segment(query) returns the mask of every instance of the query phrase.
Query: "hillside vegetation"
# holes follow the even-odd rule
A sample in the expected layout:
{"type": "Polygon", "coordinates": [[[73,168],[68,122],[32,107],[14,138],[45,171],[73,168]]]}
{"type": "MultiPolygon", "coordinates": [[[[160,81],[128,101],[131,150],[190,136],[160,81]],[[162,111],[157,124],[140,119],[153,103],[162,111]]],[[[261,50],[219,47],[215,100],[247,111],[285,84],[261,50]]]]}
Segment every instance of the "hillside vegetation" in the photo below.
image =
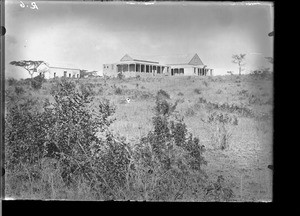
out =
{"type": "Polygon", "coordinates": [[[202,77],[176,77],[120,78],[63,79],[51,80],[35,79],[34,84],[28,80],[18,80],[10,79],[6,81],[5,101],[6,105],[5,124],[6,181],[5,193],[7,197],[37,199],[108,200],[152,200],[235,201],[272,201],[272,170],[268,169],[268,165],[272,164],[273,86],[272,76],[253,75],[202,77]]]}

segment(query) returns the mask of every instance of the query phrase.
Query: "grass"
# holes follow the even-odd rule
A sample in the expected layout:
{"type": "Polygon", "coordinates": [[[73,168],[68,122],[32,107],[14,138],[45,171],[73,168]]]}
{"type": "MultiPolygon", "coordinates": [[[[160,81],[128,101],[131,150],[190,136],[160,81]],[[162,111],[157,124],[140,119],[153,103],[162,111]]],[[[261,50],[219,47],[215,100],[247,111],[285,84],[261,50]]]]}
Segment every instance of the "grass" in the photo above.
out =
{"type": "MultiPolygon", "coordinates": [[[[160,91],[160,96],[172,102],[178,101],[177,112],[185,115],[185,122],[190,131],[197,137],[207,150],[204,154],[208,163],[205,169],[212,182],[217,183],[212,188],[209,196],[225,196],[229,189],[236,195],[234,201],[271,201],[270,174],[267,166],[272,163],[272,116],[273,92],[271,79],[255,80],[250,76],[242,75],[243,76],[205,77],[155,77],[122,79],[114,78],[105,79],[99,78],[77,80],[81,84],[89,86],[95,94],[95,98],[106,98],[116,105],[116,112],[114,116],[117,120],[110,126],[112,130],[125,137],[132,145],[152,129],[151,120],[153,116],[156,92],[160,91]],[[214,111],[237,116],[238,125],[228,125],[224,133],[230,133],[229,147],[226,151],[214,147],[211,137],[220,138],[221,133],[213,134],[212,127],[205,121],[214,111]],[[217,176],[224,176],[226,182],[222,188],[216,186],[223,179],[217,176]],[[131,98],[130,103],[121,103],[127,98],[131,98]],[[241,188],[241,178],[242,180],[242,191],[241,188]]],[[[48,179],[45,184],[30,190],[37,191],[44,191],[46,197],[62,199],[66,197],[73,199],[82,199],[91,200],[96,198],[89,191],[84,182],[79,183],[77,189],[71,188],[61,192],[59,182],[52,182],[48,179]]],[[[11,80],[6,84],[6,91],[13,91],[17,95],[29,94],[30,86],[11,80]]],[[[13,190],[19,190],[20,197],[29,196],[23,191],[29,191],[29,187],[16,189],[17,185],[8,171],[7,176],[7,182],[13,182],[7,185],[7,195],[13,190]]],[[[49,95],[51,87],[51,81],[44,83],[42,89],[32,92],[36,97],[52,99],[49,95]]]]}

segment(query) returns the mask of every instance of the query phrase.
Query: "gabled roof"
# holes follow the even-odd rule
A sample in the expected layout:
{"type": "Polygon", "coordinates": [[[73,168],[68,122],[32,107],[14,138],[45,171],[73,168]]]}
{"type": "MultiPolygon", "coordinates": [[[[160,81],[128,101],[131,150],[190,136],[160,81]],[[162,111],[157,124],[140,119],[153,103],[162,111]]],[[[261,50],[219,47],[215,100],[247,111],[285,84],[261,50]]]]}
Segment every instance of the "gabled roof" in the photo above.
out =
{"type": "Polygon", "coordinates": [[[168,65],[182,65],[186,64],[193,65],[204,65],[202,61],[197,54],[189,54],[185,55],[181,55],[167,56],[161,58],[161,62],[168,65]]]}
{"type": "Polygon", "coordinates": [[[155,63],[159,63],[158,61],[153,59],[153,58],[150,57],[150,58],[146,56],[131,54],[126,54],[126,55],[122,57],[120,61],[137,61],[146,62],[155,63]]]}
{"type": "Polygon", "coordinates": [[[129,61],[133,62],[136,61],[140,62],[153,63],[167,65],[204,65],[201,59],[199,58],[198,54],[194,53],[195,54],[174,55],[166,56],[149,56],[143,55],[145,56],[132,54],[127,54],[121,58],[120,62],[129,61]]]}

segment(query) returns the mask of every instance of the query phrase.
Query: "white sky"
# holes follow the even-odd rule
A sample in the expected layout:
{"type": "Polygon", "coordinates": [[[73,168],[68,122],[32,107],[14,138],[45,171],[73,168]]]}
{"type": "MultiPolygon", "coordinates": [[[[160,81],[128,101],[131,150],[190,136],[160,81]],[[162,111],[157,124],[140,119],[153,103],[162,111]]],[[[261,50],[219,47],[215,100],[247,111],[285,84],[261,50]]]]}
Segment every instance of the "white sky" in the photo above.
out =
{"type": "Polygon", "coordinates": [[[269,37],[268,33],[273,31],[273,6],[269,3],[250,4],[232,3],[224,3],[178,2],[165,3],[159,2],[147,5],[139,3],[131,4],[126,3],[74,2],[36,2],[38,10],[30,9],[30,3],[24,1],[29,7],[22,8],[18,1],[6,2],[5,9],[5,26],[7,31],[5,37],[6,77],[25,78],[30,77],[24,69],[9,65],[10,60],[43,60],[55,66],[73,65],[77,68],[102,71],[102,64],[117,62],[127,53],[151,56],[198,53],[203,63],[215,69],[215,74],[225,74],[228,69],[238,74],[238,67],[232,63],[232,54],[246,53],[246,72],[252,69],[256,69],[262,66],[272,67],[263,57],[268,56],[273,56],[273,37],[269,37]]]}

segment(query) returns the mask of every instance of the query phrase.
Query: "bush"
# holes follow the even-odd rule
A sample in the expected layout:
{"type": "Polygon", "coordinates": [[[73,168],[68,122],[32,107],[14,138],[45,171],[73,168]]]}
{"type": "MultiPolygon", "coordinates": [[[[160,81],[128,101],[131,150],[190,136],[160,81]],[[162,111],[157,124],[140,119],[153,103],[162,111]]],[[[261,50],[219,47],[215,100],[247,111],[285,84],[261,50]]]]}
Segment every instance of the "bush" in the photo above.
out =
{"type": "Polygon", "coordinates": [[[43,83],[46,81],[44,77],[39,75],[40,76],[37,76],[32,79],[31,80],[31,85],[33,89],[37,90],[41,89],[43,83]]]}
{"type": "Polygon", "coordinates": [[[156,95],[157,100],[161,100],[170,99],[170,95],[165,91],[161,89],[157,92],[157,97],[156,95]]]}
{"type": "Polygon", "coordinates": [[[201,167],[207,164],[203,156],[204,146],[200,145],[200,141],[187,131],[186,125],[184,124],[183,119],[177,118],[173,115],[174,111],[175,110],[170,108],[176,106],[169,103],[165,100],[156,100],[155,113],[153,120],[154,129],[141,139],[140,143],[136,146],[134,154],[135,162],[135,178],[141,179],[141,181],[136,183],[134,190],[142,189],[142,196],[152,200],[174,200],[178,198],[178,194],[182,194],[187,193],[191,190],[196,190],[200,185],[190,185],[194,178],[203,178],[205,174],[201,167]],[[174,116],[175,120],[171,120],[174,116]]]}
{"type": "Polygon", "coordinates": [[[112,116],[115,109],[107,100],[99,101],[98,110],[93,108],[91,103],[93,99],[89,91],[83,91],[81,87],[72,82],[64,80],[61,82],[57,82],[54,89],[51,93],[54,98],[55,102],[51,104],[46,100],[43,110],[38,112],[33,109],[36,105],[38,101],[27,100],[21,104],[12,105],[7,114],[5,121],[6,131],[5,135],[6,155],[6,168],[13,175],[22,172],[29,180],[23,183],[25,184],[29,181],[32,186],[34,174],[36,170],[41,177],[43,170],[41,164],[43,158],[52,158],[57,160],[59,165],[58,176],[62,178],[67,187],[73,187],[81,181],[85,182],[89,185],[92,192],[106,198],[112,196],[117,197],[117,192],[124,184],[128,162],[130,157],[127,148],[128,144],[112,135],[108,129],[109,125],[113,122],[112,116]],[[96,134],[104,134],[101,138],[96,134]]]}
{"type": "Polygon", "coordinates": [[[13,78],[10,78],[6,81],[8,81],[8,85],[11,86],[17,84],[18,81],[17,80],[13,78]]]}
{"type": "Polygon", "coordinates": [[[259,79],[264,79],[271,78],[272,76],[272,71],[271,73],[270,68],[261,68],[253,71],[251,71],[250,76],[251,76],[256,79],[256,78],[259,79]]]}
{"type": "Polygon", "coordinates": [[[119,72],[117,76],[118,79],[122,80],[126,77],[125,76],[123,73],[119,72]]]}
{"type": "Polygon", "coordinates": [[[23,87],[21,86],[15,86],[15,93],[18,95],[23,94],[25,91],[23,87]]]}
{"type": "Polygon", "coordinates": [[[198,103],[203,104],[205,105],[207,109],[214,110],[218,110],[226,112],[235,113],[240,115],[243,116],[252,118],[256,116],[255,115],[251,109],[247,107],[242,104],[241,105],[237,104],[230,104],[226,102],[224,103],[216,103],[208,101],[205,98],[201,97],[198,99],[198,103]]]}

